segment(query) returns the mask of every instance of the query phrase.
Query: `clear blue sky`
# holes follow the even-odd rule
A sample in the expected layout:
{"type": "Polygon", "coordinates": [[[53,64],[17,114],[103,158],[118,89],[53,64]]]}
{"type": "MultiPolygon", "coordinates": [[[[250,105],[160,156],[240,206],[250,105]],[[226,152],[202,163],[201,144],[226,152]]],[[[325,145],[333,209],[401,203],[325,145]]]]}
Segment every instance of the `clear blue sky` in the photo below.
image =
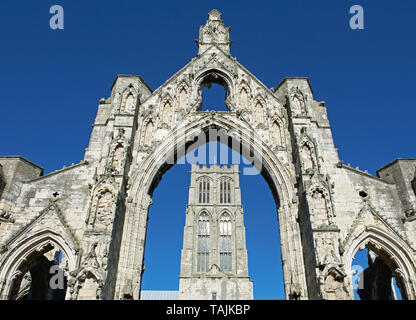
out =
{"type": "MultiPolygon", "coordinates": [[[[155,90],[196,55],[199,26],[205,23],[209,11],[214,8],[222,12],[225,24],[231,27],[232,55],[268,87],[274,87],[287,76],[307,76],[312,86],[315,100],[326,102],[335,142],[341,160],[375,174],[377,169],[397,158],[415,157],[415,118],[414,76],[416,72],[416,44],[414,40],[416,3],[410,0],[392,1],[277,1],[130,1],[88,0],[20,1],[2,0],[0,4],[0,88],[1,98],[0,155],[21,155],[42,166],[47,173],[80,161],[87,146],[99,99],[110,95],[110,88],[117,74],[139,74],[155,90]],[[365,30],[349,29],[349,7],[355,4],[363,5],[365,12],[365,30]],[[49,29],[49,8],[56,3],[65,9],[65,30],[49,29]]],[[[189,178],[186,167],[177,165],[165,175],[155,194],[149,227],[159,232],[149,234],[146,256],[147,269],[144,281],[144,287],[163,289],[155,279],[160,279],[167,289],[176,289],[183,228],[189,178]],[[164,244],[174,241],[175,245],[168,253],[164,244]],[[150,234],[159,236],[156,240],[150,234]]],[[[282,297],[280,268],[276,216],[273,200],[265,182],[259,175],[241,181],[245,209],[250,272],[255,282],[255,297],[260,298],[282,297]],[[275,282],[267,282],[265,276],[275,272],[275,282]]]]}

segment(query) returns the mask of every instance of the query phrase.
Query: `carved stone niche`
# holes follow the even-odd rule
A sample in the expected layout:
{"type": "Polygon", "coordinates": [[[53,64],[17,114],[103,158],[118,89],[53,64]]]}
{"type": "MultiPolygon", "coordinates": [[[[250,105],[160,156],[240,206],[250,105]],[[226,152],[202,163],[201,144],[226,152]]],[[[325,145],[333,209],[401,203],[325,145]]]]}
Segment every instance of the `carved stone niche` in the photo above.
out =
{"type": "Polygon", "coordinates": [[[109,231],[112,221],[114,211],[115,203],[115,196],[112,190],[109,186],[101,186],[96,192],[93,197],[92,203],[89,216],[87,222],[89,229],[93,229],[99,231],[109,231]]]}
{"type": "Polygon", "coordinates": [[[299,153],[300,159],[302,166],[302,173],[311,174],[315,172],[320,172],[320,167],[318,161],[318,157],[315,140],[309,136],[305,127],[301,129],[299,140],[299,153]]]}
{"type": "Polygon", "coordinates": [[[312,221],[315,226],[322,226],[326,225],[327,226],[331,224],[331,215],[332,217],[330,200],[328,197],[326,190],[323,188],[317,187],[313,187],[308,193],[308,199],[311,217],[312,221]]]}
{"type": "Polygon", "coordinates": [[[135,112],[138,95],[136,90],[133,84],[130,84],[127,89],[123,92],[120,111],[124,113],[128,113],[131,114],[135,112]]]}
{"type": "Polygon", "coordinates": [[[293,114],[298,115],[306,115],[306,98],[302,91],[297,87],[292,87],[289,94],[290,106],[293,114]]]}

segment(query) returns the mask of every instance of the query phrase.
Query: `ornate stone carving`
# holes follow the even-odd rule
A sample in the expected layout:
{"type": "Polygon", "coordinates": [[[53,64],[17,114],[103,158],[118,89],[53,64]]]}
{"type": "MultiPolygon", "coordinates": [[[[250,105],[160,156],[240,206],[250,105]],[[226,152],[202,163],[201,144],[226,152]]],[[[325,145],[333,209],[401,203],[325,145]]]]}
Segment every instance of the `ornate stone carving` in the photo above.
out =
{"type": "Polygon", "coordinates": [[[93,196],[91,202],[89,212],[86,219],[86,223],[89,230],[102,231],[106,232],[110,231],[117,202],[117,193],[115,187],[112,185],[115,183],[113,178],[107,176],[102,178],[97,184],[93,192],[93,196]]]}
{"type": "Polygon", "coordinates": [[[254,106],[252,110],[252,124],[254,128],[258,128],[259,127],[264,126],[265,117],[264,116],[264,109],[265,101],[261,98],[257,97],[254,102],[254,106]]]}
{"type": "Polygon", "coordinates": [[[110,147],[110,151],[107,160],[106,173],[110,174],[114,174],[118,175],[123,173],[125,160],[126,160],[127,153],[129,149],[129,142],[125,135],[125,129],[121,128],[117,130],[117,135],[113,135],[112,141],[110,147]]]}
{"type": "Polygon", "coordinates": [[[99,261],[102,261],[102,257],[98,257],[96,251],[98,244],[97,242],[92,242],[89,247],[89,249],[82,262],[80,268],[69,273],[68,285],[69,293],[69,300],[97,300],[102,298],[101,294],[104,284],[105,272],[103,266],[99,261]]]}
{"type": "Polygon", "coordinates": [[[123,92],[121,105],[122,104],[120,111],[123,113],[127,113],[131,114],[135,112],[136,106],[138,100],[138,96],[137,91],[135,88],[133,84],[130,84],[124,92],[123,92]]]}
{"type": "Polygon", "coordinates": [[[290,91],[290,106],[293,114],[298,115],[306,115],[306,109],[305,96],[302,92],[298,87],[292,87],[290,91]]]}
{"type": "Polygon", "coordinates": [[[230,27],[225,27],[221,18],[221,13],[214,9],[208,14],[209,16],[205,26],[200,27],[198,44],[199,46],[199,55],[213,45],[219,46],[224,52],[229,53],[231,43],[229,37],[230,27]]]}
{"type": "Polygon", "coordinates": [[[299,144],[299,153],[300,159],[302,166],[302,173],[307,174],[313,174],[315,171],[319,173],[320,171],[320,166],[318,160],[318,156],[316,148],[316,144],[315,140],[308,135],[306,127],[303,127],[301,131],[300,137],[298,138],[299,144]]]}

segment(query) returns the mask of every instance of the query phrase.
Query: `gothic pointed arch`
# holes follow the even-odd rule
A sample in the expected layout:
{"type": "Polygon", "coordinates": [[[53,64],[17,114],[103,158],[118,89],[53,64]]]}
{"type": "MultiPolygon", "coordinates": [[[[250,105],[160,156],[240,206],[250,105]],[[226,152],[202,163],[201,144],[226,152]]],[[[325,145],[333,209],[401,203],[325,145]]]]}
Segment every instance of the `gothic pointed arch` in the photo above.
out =
{"type": "Polygon", "coordinates": [[[401,239],[396,235],[385,230],[379,226],[366,226],[368,227],[357,229],[356,233],[346,249],[344,256],[345,266],[350,269],[353,258],[358,250],[362,250],[366,248],[379,255],[387,264],[395,277],[403,299],[414,300],[416,287],[415,280],[416,273],[414,257],[414,250],[410,247],[401,239]]]}
{"type": "Polygon", "coordinates": [[[119,175],[123,173],[124,165],[128,154],[129,156],[129,140],[126,136],[125,129],[120,127],[117,131],[117,133],[113,132],[112,136],[112,140],[110,145],[108,157],[107,158],[106,173],[119,175]]]}
{"type": "Polygon", "coordinates": [[[273,149],[280,150],[284,150],[285,148],[285,140],[286,142],[285,132],[284,128],[285,128],[283,120],[278,117],[274,117],[272,121],[271,120],[270,136],[269,140],[271,144],[273,149]]]}
{"type": "Polygon", "coordinates": [[[213,182],[212,180],[209,176],[206,175],[199,177],[196,182],[197,184],[198,199],[199,203],[208,203],[212,202],[213,196],[212,192],[213,188],[213,182]]]}
{"type": "Polygon", "coordinates": [[[298,116],[307,116],[306,101],[307,97],[306,96],[299,88],[300,87],[293,87],[290,89],[289,98],[289,104],[293,115],[298,116]]]}
{"type": "Polygon", "coordinates": [[[156,129],[155,119],[153,118],[148,118],[145,122],[143,134],[143,138],[142,143],[144,146],[151,147],[154,137],[154,133],[156,129]]]}
{"type": "Polygon", "coordinates": [[[177,110],[184,109],[186,110],[188,105],[189,90],[190,86],[185,80],[182,80],[177,87],[176,95],[177,101],[177,110]]]}
{"type": "Polygon", "coordinates": [[[167,94],[165,94],[161,100],[161,105],[160,109],[162,112],[162,125],[166,125],[169,129],[174,123],[175,119],[175,113],[174,100],[168,92],[167,94]]]}
{"type": "Polygon", "coordinates": [[[363,201],[363,206],[347,233],[344,240],[340,246],[340,252],[343,256],[344,264],[346,268],[350,268],[352,263],[353,258],[358,250],[368,249],[382,257],[389,266],[398,283],[403,299],[416,299],[416,285],[415,281],[416,277],[416,265],[414,257],[416,250],[414,246],[406,240],[402,233],[390,224],[387,219],[374,208],[368,195],[363,201]]]}
{"type": "Polygon", "coordinates": [[[134,84],[129,84],[125,90],[123,92],[121,96],[121,101],[120,112],[123,113],[134,114],[136,110],[136,108],[139,103],[138,89],[136,88],[134,84]]]}
{"type": "Polygon", "coordinates": [[[78,253],[80,247],[79,242],[73,230],[69,226],[64,215],[57,204],[58,199],[50,199],[46,207],[37,214],[34,218],[11,235],[0,247],[0,266],[2,260],[13,248],[15,246],[27,236],[33,235],[38,232],[40,233],[44,230],[54,230],[60,233],[69,243],[72,248],[78,253]]]}
{"type": "Polygon", "coordinates": [[[265,110],[266,102],[264,98],[260,95],[257,95],[254,100],[253,102],[252,111],[252,124],[253,128],[260,128],[264,129],[265,115],[265,110]]]}
{"type": "MultiPolygon", "coordinates": [[[[240,133],[242,146],[251,148],[254,152],[253,165],[261,163],[259,170],[265,178],[270,187],[283,221],[290,225],[297,222],[291,218],[291,212],[296,209],[293,205],[295,196],[293,185],[288,169],[283,165],[277,156],[262,140],[251,127],[241,119],[233,115],[229,116],[221,113],[215,113],[209,114],[196,112],[189,118],[182,119],[169,135],[149,153],[149,155],[140,162],[130,179],[131,185],[129,192],[132,198],[131,204],[127,206],[124,227],[120,261],[123,268],[123,259],[133,247],[137,248],[135,258],[131,257],[127,260],[137,262],[137,268],[141,268],[141,261],[144,252],[137,237],[138,232],[132,232],[131,227],[146,218],[149,209],[141,205],[144,198],[150,198],[159,180],[154,178],[166,172],[169,167],[166,162],[176,158],[177,153],[184,148],[185,152],[189,152],[196,145],[191,143],[196,134],[203,132],[207,133],[213,126],[219,130],[223,129],[230,134],[234,132],[240,133]]],[[[284,240],[294,232],[298,232],[295,227],[282,226],[281,236],[284,240]]],[[[304,275],[301,270],[296,276],[294,281],[306,288],[304,275]]],[[[288,275],[290,268],[302,268],[298,261],[291,261],[284,268],[288,275]]],[[[132,269],[126,275],[125,279],[129,278],[134,284],[138,279],[132,269]]],[[[123,281],[117,283],[117,295],[122,295],[122,289],[127,285],[123,281]]],[[[283,241],[282,256],[288,256],[288,249],[283,241]]],[[[235,150],[241,154],[242,150],[235,150]]]]}
{"type": "Polygon", "coordinates": [[[315,172],[310,181],[307,181],[305,184],[308,189],[307,194],[309,206],[309,211],[313,219],[313,223],[317,228],[321,228],[329,225],[333,225],[336,214],[332,194],[332,185],[329,179],[328,175],[324,177],[322,175],[315,172]]]}
{"type": "Polygon", "coordinates": [[[204,70],[203,70],[197,74],[193,83],[193,92],[196,92],[197,94],[195,106],[191,107],[197,111],[200,111],[202,107],[202,88],[208,86],[208,87],[213,83],[221,85],[225,89],[226,95],[225,104],[230,111],[235,110],[235,103],[233,99],[234,95],[234,87],[235,87],[232,75],[231,75],[223,68],[213,68],[213,66],[209,66],[204,70]]]}
{"type": "Polygon", "coordinates": [[[234,181],[231,177],[227,176],[222,176],[218,179],[218,183],[217,190],[219,191],[219,195],[218,195],[220,204],[221,203],[231,203],[234,196],[232,191],[234,190],[233,185],[234,181]]]}
{"type": "MultiPolygon", "coordinates": [[[[8,244],[8,250],[1,255],[0,262],[0,299],[11,299],[16,296],[17,292],[21,286],[21,283],[33,262],[52,250],[56,250],[62,253],[62,266],[65,277],[69,279],[69,273],[77,268],[78,262],[78,255],[80,251],[78,244],[70,240],[70,236],[61,229],[54,227],[36,227],[37,223],[33,223],[32,228],[28,233],[22,233],[13,238],[8,244]]],[[[49,214],[44,214],[45,218],[50,218],[49,214]]]]}
{"type": "Polygon", "coordinates": [[[247,82],[247,81],[243,79],[240,83],[239,86],[239,93],[238,91],[239,97],[239,101],[238,99],[239,104],[239,108],[244,110],[248,110],[250,106],[251,100],[251,92],[250,87],[247,82]]]}

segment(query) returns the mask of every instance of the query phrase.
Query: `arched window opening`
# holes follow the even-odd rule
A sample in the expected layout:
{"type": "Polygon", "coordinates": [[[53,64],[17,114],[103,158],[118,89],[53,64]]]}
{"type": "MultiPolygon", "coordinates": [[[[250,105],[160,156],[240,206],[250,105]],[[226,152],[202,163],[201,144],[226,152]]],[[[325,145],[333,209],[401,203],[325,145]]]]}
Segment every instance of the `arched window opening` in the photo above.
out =
{"type": "Polygon", "coordinates": [[[400,289],[400,281],[397,280],[389,265],[384,258],[367,248],[364,249],[357,251],[351,267],[353,284],[354,296],[355,300],[402,300],[402,293],[400,289]]]}
{"type": "Polygon", "coordinates": [[[51,251],[35,259],[34,259],[27,269],[27,271],[19,278],[15,280],[11,294],[11,300],[65,300],[65,298],[67,287],[67,280],[64,276],[63,270],[58,266],[62,261],[62,251],[56,251],[53,255],[53,251],[51,251]]]}
{"type": "Polygon", "coordinates": [[[199,182],[199,203],[209,203],[210,201],[210,182],[208,178],[204,177],[205,178],[201,178],[199,182]]]}
{"type": "Polygon", "coordinates": [[[230,179],[226,178],[222,178],[220,181],[220,203],[231,203],[231,184],[230,179]]]}
{"type": "Polygon", "coordinates": [[[226,91],[224,87],[216,83],[212,83],[202,88],[202,107],[201,111],[229,111],[225,103],[226,97],[227,96],[226,91]]]}
{"type": "Polygon", "coordinates": [[[205,212],[200,215],[198,223],[197,255],[197,272],[207,272],[209,269],[209,247],[210,227],[209,216],[205,212]]]}
{"type": "Polygon", "coordinates": [[[232,253],[231,238],[232,226],[230,217],[228,213],[224,213],[221,217],[219,224],[219,233],[220,239],[219,243],[220,261],[220,270],[227,272],[232,272],[232,253]]]}

